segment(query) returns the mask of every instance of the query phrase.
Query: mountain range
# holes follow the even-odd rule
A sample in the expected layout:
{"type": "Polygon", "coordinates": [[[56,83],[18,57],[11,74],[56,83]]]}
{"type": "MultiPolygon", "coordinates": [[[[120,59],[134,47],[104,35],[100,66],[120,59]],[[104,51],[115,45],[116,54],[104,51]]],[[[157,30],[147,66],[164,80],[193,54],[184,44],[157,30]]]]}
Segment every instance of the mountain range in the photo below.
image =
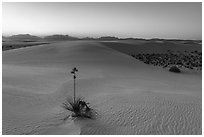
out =
{"type": "MultiPolygon", "coordinates": [[[[119,40],[140,40],[157,41],[171,40],[176,41],[183,41],[183,40],[177,39],[164,39],[154,38],[150,39],[134,38],[121,38],[110,36],[104,36],[97,38],[86,37],[82,38],[75,37],[67,35],[55,34],[57,35],[52,35],[41,37],[28,34],[16,34],[18,35],[6,36],[2,36],[2,40],[3,42],[8,41],[21,41],[26,42],[43,41],[58,41],[75,40],[102,40],[106,41],[119,40]]],[[[185,40],[186,41],[191,42],[196,41],[194,40],[185,40]]],[[[201,42],[201,40],[195,40],[198,42],[201,42]]]]}

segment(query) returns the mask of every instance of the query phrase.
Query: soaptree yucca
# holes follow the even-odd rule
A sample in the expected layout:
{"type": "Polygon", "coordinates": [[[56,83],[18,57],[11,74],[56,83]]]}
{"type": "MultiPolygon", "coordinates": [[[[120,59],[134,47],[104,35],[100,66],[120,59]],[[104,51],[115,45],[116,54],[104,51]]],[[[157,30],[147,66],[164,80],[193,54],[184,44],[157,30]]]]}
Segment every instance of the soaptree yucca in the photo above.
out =
{"type": "Polygon", "coordinates": [[[95,113],[93,109],[88,106],[89,103],[84,101],[81,97],[78,97],[76,98],[75,87],[76,83],[75,85],[76,76],[76,72],[78,72],[78,70],[75,66],[70,73],[73,74],[74,82],[74,95],[72,99],[72,97],[68,97],[65,101],[62,106],[64,109],[72,112],[72,116],[75,117],[76,117],[93,118],[95,113]]]}
{"type": "Polygon", "coordinates": [[[89,108],[91,107],[87,105],[90,103],[84,101],[83,99],[79,97],[75,98],[75,101],[73,98],[69,97],[68,97],[62,105],[62,106],[64,109],[69,111],[72,112],[72,117],[77,117],[88,118],[93,119],[95,116],[96,112],[91,108],[89,108]]]}

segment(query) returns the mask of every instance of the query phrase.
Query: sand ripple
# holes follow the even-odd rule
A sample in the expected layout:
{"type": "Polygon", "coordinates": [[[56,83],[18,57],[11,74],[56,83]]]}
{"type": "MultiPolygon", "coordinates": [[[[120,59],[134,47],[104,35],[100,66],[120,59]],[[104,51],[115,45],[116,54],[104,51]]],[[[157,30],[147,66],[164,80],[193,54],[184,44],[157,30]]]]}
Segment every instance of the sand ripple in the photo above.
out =
{"type": "Polygon", "coordinates": [[[124,95],[111,95],[101,98],[97,98],[97,102],[100,102],[97,107],[99,112],[98,120],[93,120],[85,123],[81,130],[81,134],[202,134],[201,112],[201,102],[202,102],[200,98],[192,97],[185,95],[181,95],[153,93],[149,92],[150,93],[144,93],[124,95]]]}

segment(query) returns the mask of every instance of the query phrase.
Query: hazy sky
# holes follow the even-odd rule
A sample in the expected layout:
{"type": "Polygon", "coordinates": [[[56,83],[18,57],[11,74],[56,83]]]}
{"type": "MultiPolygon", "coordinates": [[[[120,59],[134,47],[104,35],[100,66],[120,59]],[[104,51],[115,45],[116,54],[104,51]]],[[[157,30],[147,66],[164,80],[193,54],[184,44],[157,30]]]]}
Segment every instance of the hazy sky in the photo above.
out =
{"type": "Polygon", "coordinates": [[[65,34],[73,36],[84,37],[84,36],[97,37],[107,35],[111,36],[126,37],[155,38],[153,37],[164,38],[171,38],[194,39],[202,39],[202,3],[157,3],[140,3],[136,2],[132,3],[61,3],[28,3],[3,3],[2,12],[3,24],[3,35],[7,35],[23,33],[27,33],[35,35],[65,34]]]}

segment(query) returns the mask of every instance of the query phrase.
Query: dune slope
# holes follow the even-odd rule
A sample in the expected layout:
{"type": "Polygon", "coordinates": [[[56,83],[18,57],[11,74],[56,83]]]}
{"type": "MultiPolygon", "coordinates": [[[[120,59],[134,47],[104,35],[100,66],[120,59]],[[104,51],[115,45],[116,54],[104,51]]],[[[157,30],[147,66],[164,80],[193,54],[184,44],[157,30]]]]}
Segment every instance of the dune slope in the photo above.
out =
{"type": "Polygon", "coordinates": [[[176,74],[151,66],[142,63],[129,56],[107,47],[101,43],[89,41],[75,41],[71,42],[62,42],[51,44],[7,51],[3,52],[2,77],[2,116],[3,134],[201,134],[201,111],[202,79],[200,76],[191,74],[176,74]],[[98,113],[96,120],[79,119],[73,120],[69,119],[65,121],[63,119],[68,113],[60,107],[65,98],[73,95],[73,83],[70,71],[75,65],[79,70],[77,77],[77,95],[82,96],[95,108],[98,113]]]}

